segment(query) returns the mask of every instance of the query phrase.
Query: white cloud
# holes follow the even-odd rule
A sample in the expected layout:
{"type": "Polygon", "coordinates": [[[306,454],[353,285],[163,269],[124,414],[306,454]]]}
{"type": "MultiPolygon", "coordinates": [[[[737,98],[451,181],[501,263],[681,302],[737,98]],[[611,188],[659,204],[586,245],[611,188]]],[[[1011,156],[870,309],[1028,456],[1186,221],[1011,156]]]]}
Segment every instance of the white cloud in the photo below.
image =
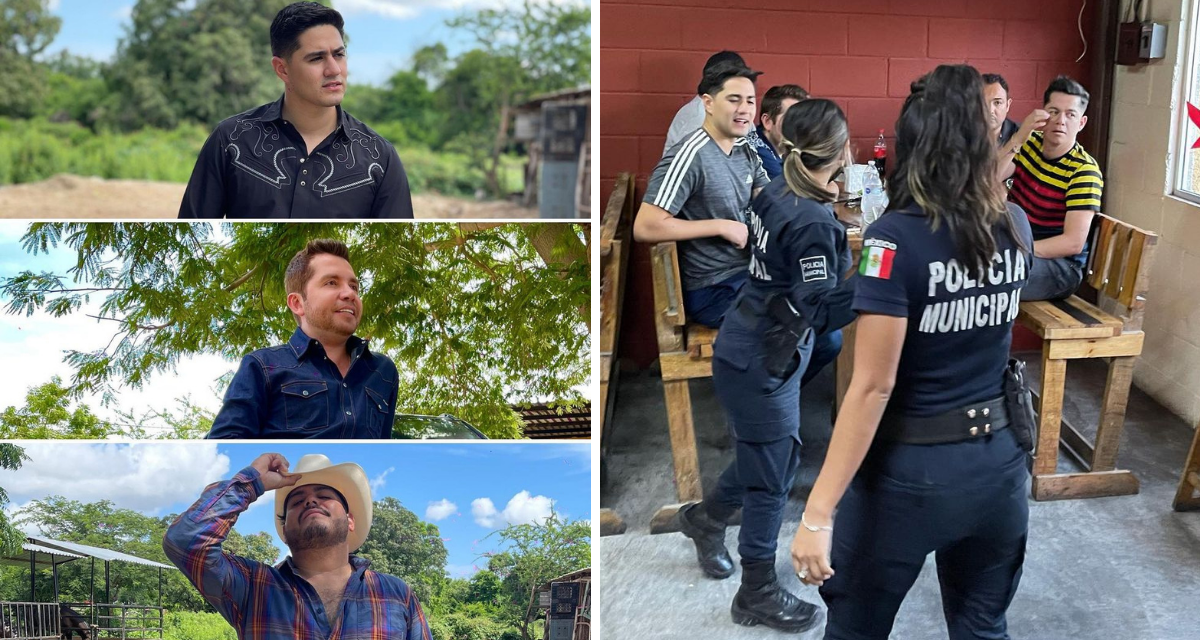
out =
{"type": "Polygon", "coordinates": [[[447,499],[443,499],[436,502],[429,502],[425,514],[425,519],[431,521],[438,521],[443,520],[454,514],[457,510],[457,505],[447,499]]]}
{"type": "Polygon", "coordinates": [[[528,524],[540,524],[550,517],[554,501],[545,496],[531,496],[528,491],[521,491],[510,500],[503,512],[504,519],[509,525],[528,524]]]}
{"type": "Polygon", "coordinates": [[[49,11],[57,11],[60,5],[61,0],[49,0],[48,7],[49,11]]]}
{"type": "Polygon", "coordinates": [[[118,508],[126,508],[156,516],[180,510],[198,499],[203,487],[224,477],[229,472],[230,460],[226,455],[217,452],[216,442],[201,442],[126,445],[55,442],[35,442],[21,445],[29,457],[18,470],[0,470],[0,485],[7,490],[14,504],[21,504],[55,495],[82,502],[109,500],[118,508]]]}
{"type": "Polygon", "coordinates": [[[389,467],[374,478],[370,480],[370,487],[372,494],[376,494],[382,491],[386,483],[386,476],[396,469],[394,467],[389,467]]]}
{"type": "Polygon", "coordinates": [[[499,520],[497,511],[491,499],[487,498],[478,498],[472,501],[472,506],[471,510],[474,521],[480,526],[487,528],[492,528],[496,526],[499,520]]]}
{"type": "Polygon", "coordinates": [[[126,20],[130,19],[132,15],[133,5],[126,5],[121,7],[113,13],[113,17],[115,17],[122,20],[126,20]]]}
{"type": "Polygon", "coordinates": [[[502,512],[498,511],[490,498],[477,498],[472,503],[472,514],[477,525],[487,528],[498,528],[505,525],[534,524],[540,524],[550,517],[553,509],[554,501],[546,496],[531,496],[529,491],[523,490],[512,497],[502,512]]]}

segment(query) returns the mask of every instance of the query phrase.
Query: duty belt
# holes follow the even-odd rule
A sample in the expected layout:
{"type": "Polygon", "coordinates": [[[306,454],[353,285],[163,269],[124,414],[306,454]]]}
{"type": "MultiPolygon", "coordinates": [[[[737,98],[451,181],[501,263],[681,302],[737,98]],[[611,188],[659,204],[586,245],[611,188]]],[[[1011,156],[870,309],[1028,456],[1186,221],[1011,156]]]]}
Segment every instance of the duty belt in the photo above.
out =
{"type": "Polygon", "coordinates": [[[975,403],[934,416],[909,416],[897,412],[885,411],[877,433],[879,438],[889,441],[911,444],[939,444],[963,441],[990,435],[1008,427],[1009,419],[1005,398],[1001,397],[975,403]]]}

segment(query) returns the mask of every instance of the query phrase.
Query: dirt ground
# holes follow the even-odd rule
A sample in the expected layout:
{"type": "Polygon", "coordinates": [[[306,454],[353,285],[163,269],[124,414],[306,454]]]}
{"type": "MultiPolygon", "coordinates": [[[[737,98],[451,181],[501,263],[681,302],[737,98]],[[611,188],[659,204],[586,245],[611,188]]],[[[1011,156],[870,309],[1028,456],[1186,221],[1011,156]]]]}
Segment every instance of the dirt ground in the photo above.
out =
{"type": "MultiPolygon", "coordinates": [[[[39,220],[77,218],[100,219],[175,219],[186,184],[128,180],[114,180],[61,174],[40,182],[0,187],[0,218],[35,219],[39,220]]],[[[435,194],[418,194],[413,196],[414,211],[418,219],[442,218],[461,219],[538,218],[538,211],[501,201],[478,201],[448,197],[435,194]]]]}

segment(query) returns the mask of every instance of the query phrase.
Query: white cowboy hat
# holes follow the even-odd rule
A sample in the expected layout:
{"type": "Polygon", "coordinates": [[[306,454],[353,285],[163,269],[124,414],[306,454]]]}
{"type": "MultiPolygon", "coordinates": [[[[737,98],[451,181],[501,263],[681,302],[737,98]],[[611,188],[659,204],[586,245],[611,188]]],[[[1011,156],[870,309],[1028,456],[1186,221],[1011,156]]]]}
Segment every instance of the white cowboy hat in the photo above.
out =
{"type": "Polygon", "coordinates": [[[368,479],[363,469],[357,463],[342,463],[334,465],[324,454],[310,454],[304,456],[288,471],[302,475],[296,485],[275,489],[275,525],[280,539],[285,541],[282,519],[287,498],[292,490],[300,486],[318,484],[330,487],[342,494],[346,501],[347,510],[354,520],[354,530],[350,532],[347,540],[351,552],[355,551],[365,542],[371,526],[373,506],[368,479]]]}

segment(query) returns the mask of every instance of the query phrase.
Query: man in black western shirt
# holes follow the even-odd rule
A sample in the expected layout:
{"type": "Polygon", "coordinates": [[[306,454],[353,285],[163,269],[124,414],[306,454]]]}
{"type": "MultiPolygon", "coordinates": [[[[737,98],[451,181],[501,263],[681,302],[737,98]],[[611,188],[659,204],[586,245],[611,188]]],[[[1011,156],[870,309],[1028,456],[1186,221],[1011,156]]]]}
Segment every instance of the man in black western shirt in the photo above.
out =
{"type": "Polygon", "coordinates": [[[413,218],[413,212],[407,176],[395,149],[387,140],[340,108],[348,72],[342,17],[336,10],[311,2],[295,2],[277,13],[271,25],[272,66],[286,89],[279,100],[223,120],[208,139],[199,156],[180,207],[179,218],[413,218]]]}

